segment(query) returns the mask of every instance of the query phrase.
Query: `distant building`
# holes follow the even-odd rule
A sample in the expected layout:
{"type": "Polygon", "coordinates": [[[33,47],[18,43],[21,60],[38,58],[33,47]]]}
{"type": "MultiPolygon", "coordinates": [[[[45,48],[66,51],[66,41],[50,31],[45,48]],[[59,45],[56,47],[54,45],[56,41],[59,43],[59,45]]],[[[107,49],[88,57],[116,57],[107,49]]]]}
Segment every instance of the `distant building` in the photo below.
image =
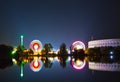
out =
{"type": "MultiPolygon", "coordinates": [[[[120,71],[120,63],[115,62],[113,63],[105,63],[101,62],[103,63],[99,62],[95,63],[97,62],[89,62],[88,65],[89,65],[89,69],[94,70],[108,71],[120,71]]],[[[120,39],[104,39],[100,40],[93,40],[88,42],[88,48],[101,47],[103,47],[108,46],[106,47],[110,46],[115,47],[120,46],[120,39]]],[[[111,57],[113,56],[109,56],[111,57]]],[[[114,58],[110,58],[112,59],[114,58]]]]}
{"type": "Polygon", "coordinates": [[[120,39],[104,39],[100,40],[93,40],[88,42],[88,48],[101,47],[108,46],[117,47],[115,46],[120,46],[120,39]]]}

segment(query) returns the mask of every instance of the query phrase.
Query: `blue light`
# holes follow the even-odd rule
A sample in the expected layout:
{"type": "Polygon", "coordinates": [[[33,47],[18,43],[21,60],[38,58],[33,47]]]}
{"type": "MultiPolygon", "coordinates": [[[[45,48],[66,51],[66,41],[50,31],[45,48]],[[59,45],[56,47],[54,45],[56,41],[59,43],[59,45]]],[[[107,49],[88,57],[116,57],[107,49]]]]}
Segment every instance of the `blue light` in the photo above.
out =
{"type": "Polygon", "coordinates": [[[113,59],[113,55],[112,56],[111,54],[110,59],[113,59]]]}
{"type": "Polygon", "coordinates": [[[110,54],[113,54],[113,51],[110,51],[110,54]]]}

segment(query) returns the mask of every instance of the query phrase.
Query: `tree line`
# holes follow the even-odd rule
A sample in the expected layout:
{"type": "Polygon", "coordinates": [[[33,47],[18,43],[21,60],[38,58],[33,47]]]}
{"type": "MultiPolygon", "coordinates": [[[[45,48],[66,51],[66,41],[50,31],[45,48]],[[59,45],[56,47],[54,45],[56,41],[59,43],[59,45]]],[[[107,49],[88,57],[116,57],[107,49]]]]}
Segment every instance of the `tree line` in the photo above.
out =
{"type": "Polygon", "coordinates": [[[114,62],[119,63],[120,63],[120,46],[114,47],[111,46],[107,47],[102,47],[88,48],[86,51],[88,60],[91,61],[99,62],[110,63],[116,63],[114,62]]]}
{"type": "MultiPolygon", "coordinates": [[[[12,59],[15,59],[17,61],[17,65],[20,66],[22,65],[20,64],[26,63],[22,60],[27,59],[29,58],[29,55],[33,55],[35,53],[30,49],[26,49],[23,44],[21,47],[21,45],[17,46],[17,48],[12,47],[12,46],[1,44],[0,45],[0,68],[3,69],[5,68],[13,65],[13,63],[12,59]],[[15,49],[17,50],[14,50],[15,49]],[[25,52],[26,51],[28,52],[25,52]]],[[[60,59],[60,64],[63,68],[66,67],[66,61],[68,57],[68,56],[72,56],[71,57],[76,59],[77,60],[78,58],[82,60],[84,59],[84,50],[74,50],[75,52],[70,53],[72,54],[68,54],[68,49],[66,48],[66,44],[64,43],[61,44],[59,48],[59,50],[57,54],[53,53],[48,53],[51,52],[53,50],[53,46],[49,43],[45,43],[47,44],[44,44],[43,49],[41,51],[42,56],[41,60],[44,61],[44,65],[47,69],[47,66],[49,69],[52,65],[52,63],[49,59],[49,57],[54,57],[52,58],[57,57],[58,57],[59,61],[60,59]]],[[[31,62],[33,59],[33,57],[31,57],[30,60],[31,62]]]]}

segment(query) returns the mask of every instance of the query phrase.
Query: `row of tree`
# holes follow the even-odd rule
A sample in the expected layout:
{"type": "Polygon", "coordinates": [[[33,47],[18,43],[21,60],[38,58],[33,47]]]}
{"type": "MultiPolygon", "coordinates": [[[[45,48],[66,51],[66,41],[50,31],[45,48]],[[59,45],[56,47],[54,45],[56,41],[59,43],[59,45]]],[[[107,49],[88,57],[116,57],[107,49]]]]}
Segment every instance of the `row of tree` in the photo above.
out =
{"type": "MultiPolygon", "coordinates": [[[[42,51],[41,49],[42,56],[46,57],[46,61],[47,63],[48,59],[47,57],[51,57],[49,56],[53,57],[58,56],[61,61],[61,63],[60,61],[61,65],[65,66],[65,60],[67,59],[68,55],[72,57],[73,58],[77,59],[78,57],[80,60],[84,60],[85,57],[87,57],[88,61],[99,62],[110,63],[111,61],[111,63],[115,62],[120,63],[120,46],[116,47],[101,47],[89,48],[84,51],[83,49],[78,49],[80,50],[74,49],[74,52],[71,51],[71,52],[69,55],[66,47],[66,44],[64,43],[61,44],[57,55],[53,53],[48,53],[52,51],[53,47],[50,43],[48,43],[44,45],[42,51]]],[[[11,46],[9,46],[2,44],[0,46],[0,68],[6,68],[7,65],[10,66],[13,64],[12,61],[13,57],[18,63],[16,64],[21,65],[23,63],[23,59],[26,58],[26,60],[29,56],[29,54],[34,54],[32,50],[30,49],[25,49],[25,47],[20,45],[20,46],[17,47],[15,53],[13,52],[14,50],[15,49],[11,46]],[[25,50],[29,50],[29,52],[24,52],[25,50]]]]}
{"type": "MultiPolygon", "coordinates": [[[[34,54],[32,50],[31,49],[27,49],[23,46],[19,45],[16,49],[15,47],[16,50],[13,50],[15,49],[11,46],[9,46],[1,44],[0,47],[0,68],[6,68],[8,62],[8,65],[12,65],[13,63],[12,64],[12,59],[15,59],[16,60],[18,65],[20,66],[23,62],[24,58],[26,58],[26,60],[29,56],[30,53],[31,55],[34,54]],[[25,52],[27,50],[30,52],[25,52]]],[[[67,59],[68,55],[68,51],[66,47],[66,44],[64,43],[61,44],[57,55],[53,53],[52,54],[48,52],[51,52],[53,48],[53,46],[49,43],[48,43],[44,45],[42,51],[41,49],[42,56],[46,57],[46,63],[48,59],[47,57],[49,56],[50,58],[50,56],[55,57],[53,56],[58,56],[59,58],[62,62],[61,63],[60,61],[61,65],[65,66],[65,60],[67,59]]],[[[76,52],[72,53],[71,52],[71,56],[75,57],[76,58],[78,57],[82,59],[85,57],[83,57],[84,55],[84,51],[82,50],[73,50],[76,52]]]]}
{"type": "Polygon", "coordinates": [[[110,63],[111,61],[111,63],[115,62],[120,63],[120,46],[116,46],[118,47],[102,47],[88,48],[86,51],[87,57],[89,61],[102,62],[110,63]]]}

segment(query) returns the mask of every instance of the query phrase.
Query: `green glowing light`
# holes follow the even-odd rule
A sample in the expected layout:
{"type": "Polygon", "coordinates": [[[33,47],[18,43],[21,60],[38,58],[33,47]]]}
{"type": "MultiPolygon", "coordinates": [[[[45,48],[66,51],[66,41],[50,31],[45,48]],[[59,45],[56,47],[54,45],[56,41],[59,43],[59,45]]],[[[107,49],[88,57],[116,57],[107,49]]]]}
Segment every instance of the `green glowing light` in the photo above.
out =
{"type": "Polygon", "coordinates": [[[19,37],[23,38],[25,36],[22,35],[19,37]]]}
{"type": "Polygon", "coordinates": [[[26,64],[24,63],[26,62],[22,61],[22,65],[26,64]]]}
{"type": "Polygon", "coordinates": [[[22,77],[23,77],[23,74],[19,75],[22,77]]]}
{"type": "Polygon", "coordinates": [[[21,67],[21,71],[20,76],[23,77],[23,66],[22,63],[20,69],[21,67]]]}
{"type": "Polygon", "coordinates": [[[12,54],[13,56],[16,52],[17,51],[12,51],[11,55],[12,54]]]}
{"type": "Polygon", "coordinates": [[[16,53],[17,49],[18,48],[14,48],[12,52],[10,53],[13,55],[16,53]]]}
{"type": "Polygon", "coordinates": [[[23,44],[23,40],[24,36],[22,35],[20,36],[21,40],[21,46],[25,45],[23,44]]]}

